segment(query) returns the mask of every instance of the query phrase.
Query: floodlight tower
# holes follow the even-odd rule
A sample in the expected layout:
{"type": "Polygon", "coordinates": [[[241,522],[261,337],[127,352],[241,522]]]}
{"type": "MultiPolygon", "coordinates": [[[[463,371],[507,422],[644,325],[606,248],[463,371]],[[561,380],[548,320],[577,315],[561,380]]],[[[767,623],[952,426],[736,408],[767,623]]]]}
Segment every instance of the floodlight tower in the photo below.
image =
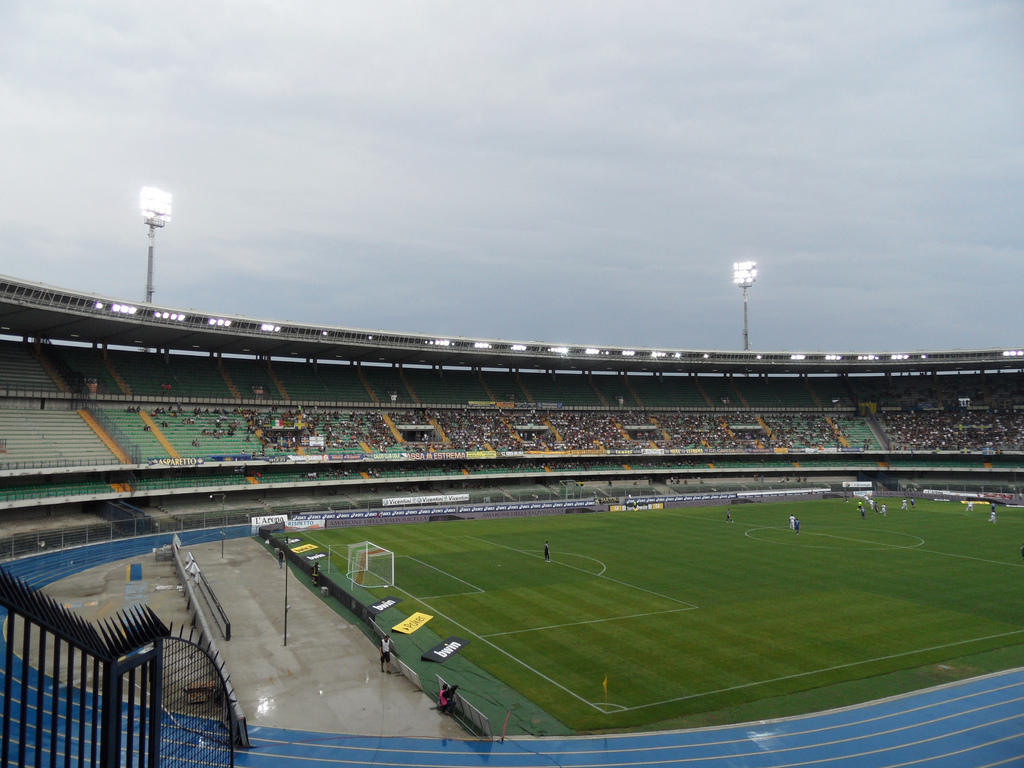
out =
{"type": "Polygon", "coordinates": [[[748,289],[755,283],[757,276],[756,262],[752,261],[744,261],[733,263],[733,283],[743,289],[743,345],[744,350],[749,350],[748,318],[748,289]]]}
{"type": "Polygon", "coordinates": [[[155,237],[156,228],[162,228],[171,220],[172,202],[172,194],[153,187],[143,187],[140,194],[140,208],[148,228],[148,237],[149,241],[148,252],[146,294],[145,303],[151,303],[153,292],[153,268],[155,237]]]}

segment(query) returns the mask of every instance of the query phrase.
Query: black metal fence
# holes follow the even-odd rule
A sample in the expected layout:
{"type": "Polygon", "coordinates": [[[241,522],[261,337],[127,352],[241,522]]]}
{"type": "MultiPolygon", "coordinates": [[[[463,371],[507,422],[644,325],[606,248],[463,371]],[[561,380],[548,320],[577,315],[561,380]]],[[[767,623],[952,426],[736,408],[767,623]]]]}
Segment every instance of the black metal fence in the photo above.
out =
{"type": "Polygon", "coordinates": [[[161,765],[233,766],[233,743],[222,676],[209,655],[189,638],[175,637],[148,606],[136,606],[94,625],[0,568],[0,604],[6,612],[0,673],[2,720],[0,727],[0,765],[125,766],[129,768],[157,768],[161,765]]]}
{"type": "Polygon", "coordinates": [[[164,640],[161,756],[162,766],[233,766],[233,749],[239,741],[230,712],[230,697],[224,683],[226,675],[222,662],[219,666],[210,648],[197,637],[193,628],[182,628],[178,635],[164,640]]]}
{"type": "Polygon", "coordinates": [[[162,640],[169,631],[147,606],[125,611],[96,628],[47,597],[0,570],[0,604],[7,608],[3,672],[3,722],[0,738],[0,757],[17,765],[54,765],[58,755],[78,765],[157,766],[159,757],[162,640]]]}

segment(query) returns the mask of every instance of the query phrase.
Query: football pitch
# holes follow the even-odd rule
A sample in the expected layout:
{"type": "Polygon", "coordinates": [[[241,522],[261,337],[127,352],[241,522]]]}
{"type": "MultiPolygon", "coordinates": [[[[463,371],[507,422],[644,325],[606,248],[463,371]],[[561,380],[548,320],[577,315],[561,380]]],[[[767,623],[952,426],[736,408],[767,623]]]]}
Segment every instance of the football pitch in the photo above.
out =
{"type": "MultiPolygon", "coordinates": [[[[731,507],[733,523],[725,520],[725,506],[315,530],[293,536],[334,554],[329,569],[335,579],[344,577],[346,545],[367,539],[395,553],[395,586],[372,590],[374,597],[395,596],[403,601],[380,617],[387,628],[417,610],[430,615],[429,633],[397,636],[399,652],[417,659],[427,638],[461,637],[469,641],[460,656],[517,691],[566,726],[577,731],[680,726],[763,718],[843,705],[1000,668],[1024,665],[1024,606],[1022,602],[1024,511],[1001,508],[997,524],[989,524],[987,504],[968,513],[961,503],[921,502],[905,512],[890,498],[888,515],[858,513],[855,501],[746,504],[731,507]],[[790,513],[801,519],[799,535],[788,527],[790,513]],[[544,541],[550,541],[551,563],[544,561],[544,541]]],[[[457,679],[460,668],[446,664],[435,669],[457,679]]]]}

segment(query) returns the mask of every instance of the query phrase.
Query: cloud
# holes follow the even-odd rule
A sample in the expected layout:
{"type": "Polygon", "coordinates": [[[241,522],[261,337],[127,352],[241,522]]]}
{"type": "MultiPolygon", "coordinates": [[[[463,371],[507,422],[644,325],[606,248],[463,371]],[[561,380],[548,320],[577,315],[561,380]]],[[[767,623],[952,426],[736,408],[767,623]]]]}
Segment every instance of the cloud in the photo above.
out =
{"type": "Polygon", "coordinates": [[[589,343],[739,348],[741,297],[729,281],[732,260],[755,258],[763,274],[751,292],[752,345],[777,349],[933,348],[1019,344],[1019,323],[992,324],[978,306],[1013,307],[1024,249],[1017,220],[1024,192],[1024,54],[1018,44],[1024,13],[1016,3],[826,4],[781,1],[768,3],[589,2],[490,4],[459,2],[324,6],[312,3],[180,3],[154,11],[138,4],[19,3],[0,11],[0,93],[7,182],[0,194],[0,272],[132,299],[144,283],[145,234],[134,200],[142,184],[162,186],[175,193],[175,219],[157,238],[156,300],[210,311],[441,334],[589,343]]]}

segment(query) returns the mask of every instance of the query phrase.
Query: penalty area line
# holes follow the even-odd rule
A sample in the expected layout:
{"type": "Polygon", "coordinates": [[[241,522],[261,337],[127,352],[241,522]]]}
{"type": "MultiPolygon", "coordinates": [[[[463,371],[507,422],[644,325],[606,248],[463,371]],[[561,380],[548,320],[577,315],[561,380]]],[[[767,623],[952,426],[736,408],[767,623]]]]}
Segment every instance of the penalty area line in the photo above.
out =
{"type": "MultiPolygon", "coordinates": [[[[436,567],[417,558],[406,555],[404,556],[400,556],[418,563],[426,567],[436,571],[450,578],[466,585],[474,590],[478,593],[483,593],[485,590],[446,571],[436,567]]],[[[470,593],[462,593],[466,595],[470,593]]]]}
{"type": "Polygon", "coordinates": [[[489,633],[481,637],[494,637],[541,631],[551,629],[571,627],[630,619],[639,618],[663,614],[685,612],[695,609],[684,606],[683,608],[672,609],[603,618],[536,627],[501,632],[489,633]]]}
{"type": "Polygon", "coordinates": [[[550,677],[516,656],[491,641],[485,636],[475,632],[471,629],[428,603],[423,599],[416,596],[396,584],[395,588],[423,605],[435,614],[444,618],[470,635],[478,639],[485,644],[491,647],[511,660],[574,698],[580,702],[598,711],[603,711],[592,702],[550,677]]]}

